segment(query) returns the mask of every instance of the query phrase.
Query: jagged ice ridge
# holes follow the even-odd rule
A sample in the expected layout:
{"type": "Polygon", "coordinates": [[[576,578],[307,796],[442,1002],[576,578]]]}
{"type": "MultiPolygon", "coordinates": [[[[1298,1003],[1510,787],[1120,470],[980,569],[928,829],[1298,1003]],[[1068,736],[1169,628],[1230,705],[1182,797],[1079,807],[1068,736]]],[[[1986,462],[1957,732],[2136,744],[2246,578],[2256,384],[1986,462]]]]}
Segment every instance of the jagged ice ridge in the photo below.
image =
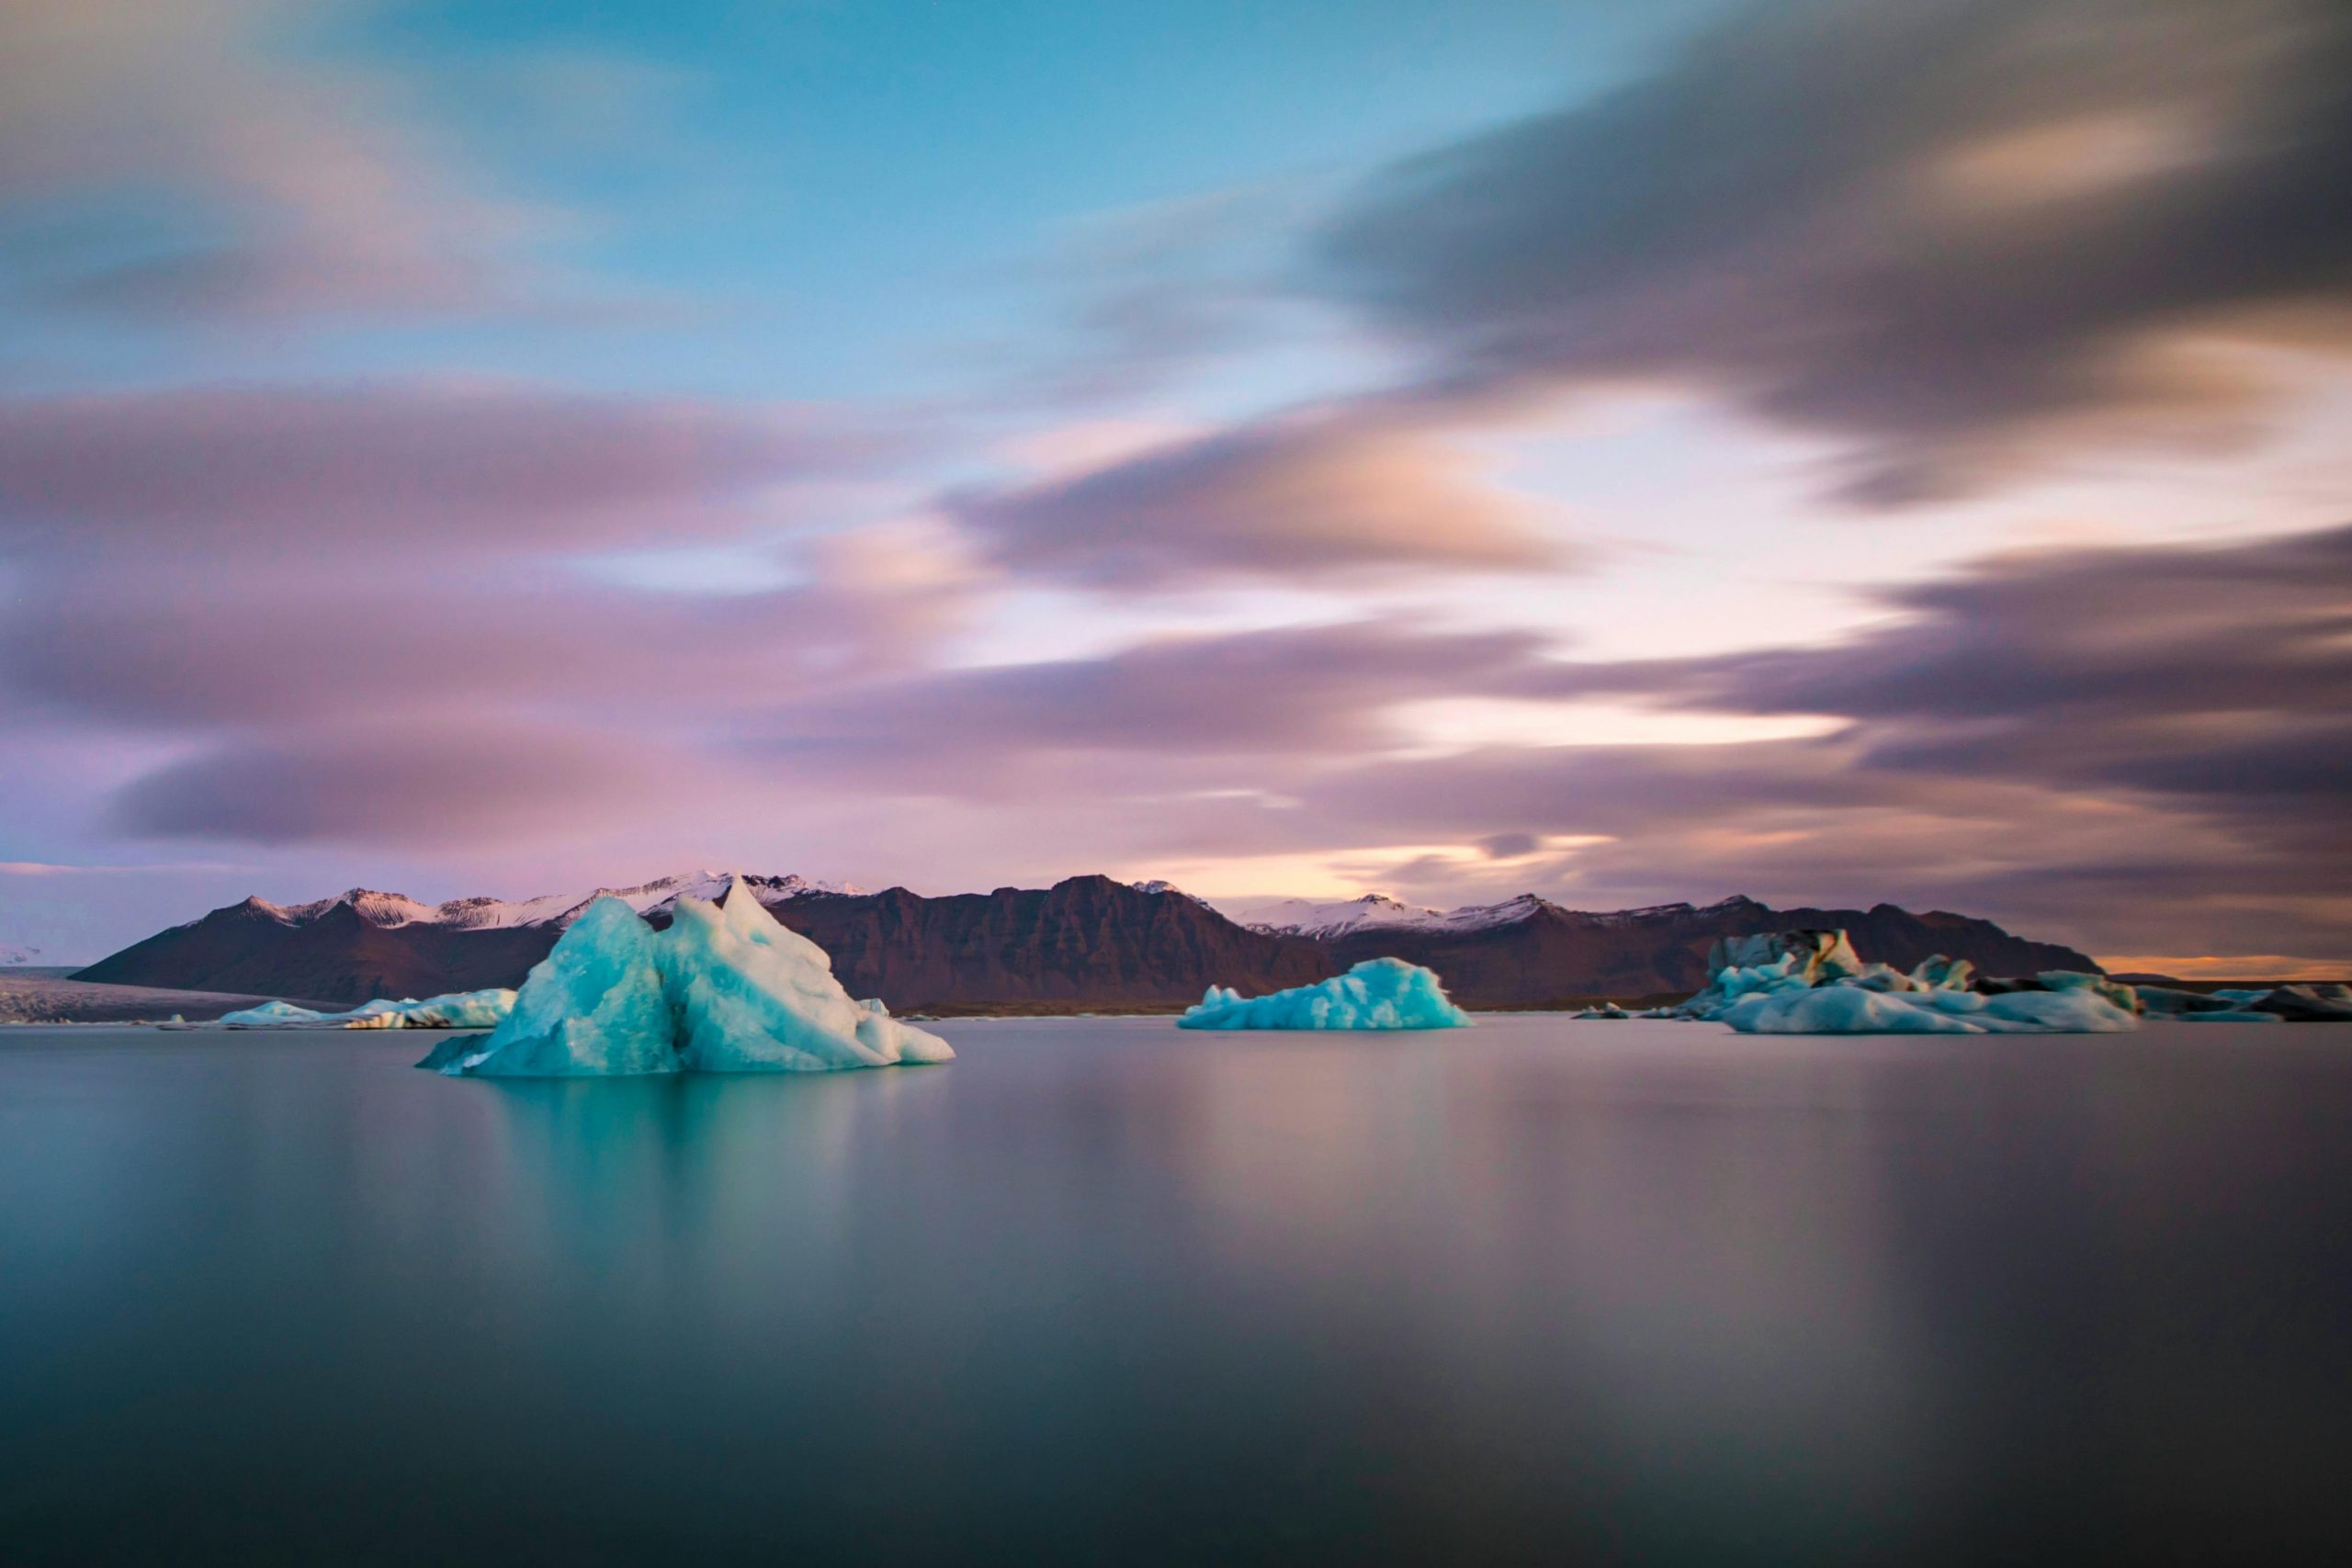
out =
{"type": "Polygon", "coordinates": [[[658,933],[621,898],[598,898],[574,919],[548,957],[530,972],[507,1018],[487,1038],[447,1043],[419,1064],[451,1076],[513,1077],[621,1076],[689,1071],[719,1073],[821,1071],[951,1060],[956,1053],[943,1039],[894,1020],[879,1001],[854,1001],[833,976],[824,950],[781,925],[739,879],[720,904],[689,895],[677,897],[670,928],[658,933]]]}

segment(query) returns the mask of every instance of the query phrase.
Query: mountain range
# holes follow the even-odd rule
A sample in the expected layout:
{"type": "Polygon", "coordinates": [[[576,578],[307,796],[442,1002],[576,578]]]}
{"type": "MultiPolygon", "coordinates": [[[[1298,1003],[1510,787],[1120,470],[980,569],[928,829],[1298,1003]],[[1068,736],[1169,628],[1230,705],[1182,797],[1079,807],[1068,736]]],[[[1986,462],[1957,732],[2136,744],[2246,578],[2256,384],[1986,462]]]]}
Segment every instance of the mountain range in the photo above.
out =
{"type": "MultiPolygon", "coordinates": [[[[1213,982],[1254,993],[1320,980],[1370,956],[1395,955],[1436,968],[1458,999],[1472,1007],[1524,1007],[1570,999],[1690,993],[1706,980],[1705,953],[1715,938],[1788,929],[1844,928],[1864,955],[1906,968],[1934,953],[1969,959],[1988,975],[2097,967],[2073,949],[2021,939],[1984,919],[1879,905],[1868,909],[1774,908],[1747,897],[1603,913],[1572,910],[1534,896],[1448,911],[1415,908],[1378,895],[1331,905],[1294,900],[1257,908],[1247,924],[1165,883],[1127,884],[1099,875],[1071,877],[1050,887],[927,897],[897,886],[878,892],[786,876],[744,875],[740,880],[782,922],[822,945],[853,995],[880,997],[896,1011],[1165,1006],[1193,1001],[1213,982]]],[[[630,887],[513,901],[472,897],[434,905],[362,888],[315,902],[280,907],[254,897],[154,935],[79,972],[75,979],[345,1003],[516,985],[593,897],[617,896],[660,927],[681,897],[724,897],[733,875],[697,871],[630,887]]]]}

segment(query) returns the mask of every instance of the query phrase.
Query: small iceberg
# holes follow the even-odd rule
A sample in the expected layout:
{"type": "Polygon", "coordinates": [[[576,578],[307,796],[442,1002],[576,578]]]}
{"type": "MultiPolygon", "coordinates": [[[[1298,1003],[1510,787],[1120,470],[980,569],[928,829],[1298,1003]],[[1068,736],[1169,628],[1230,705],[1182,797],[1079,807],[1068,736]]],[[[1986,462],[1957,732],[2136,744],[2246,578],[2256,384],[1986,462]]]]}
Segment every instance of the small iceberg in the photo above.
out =
{"type": "Polygon", "coordinates": [[[1238,1030],[1412,1030],[1465,1027],[1474,1020],[1448,998],[1435,972],[1391,956],[1363,961],[1344,975],[1318,983],[1246,998],[1228,987],[1210,987],[1203,1000],[1177,1019],[1179,1028],[1238,1030]]]}
{"type": "Polygon", "coordinates": [[[824,950],[782,925],[738,882],[721,904],[688,897],[678,899],[670,929],[658,933],[619,898],[599,898],[571,925],[547,959],[532,970],[509,1012],[490,1035],[445,1044],[417,1065],[451,1076],[540,1077],[707,1072],[808,1072],[951,1060],[956,1053],[943,1039],[894,1020],[879,1000],[854,1001],[832,974],[824,950]]]}
{"type": "Polygon", "coordinates": [[[218,1022],[231,1028],[459,1029],[491,1029],[502,1022],[516,1003],[517,992],[510,988],[489,989],[396,1001],[379,998],[346,1012],[322,1012],[281,1000],[224,1014],[218,1022]]]}

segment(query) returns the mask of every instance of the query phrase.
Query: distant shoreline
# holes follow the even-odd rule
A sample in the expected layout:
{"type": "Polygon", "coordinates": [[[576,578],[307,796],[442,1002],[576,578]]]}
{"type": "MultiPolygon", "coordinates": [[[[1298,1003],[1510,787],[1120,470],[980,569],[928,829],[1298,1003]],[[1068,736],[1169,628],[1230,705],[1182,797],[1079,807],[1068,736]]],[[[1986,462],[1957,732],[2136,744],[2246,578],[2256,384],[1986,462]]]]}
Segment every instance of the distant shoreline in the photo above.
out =
{"type": "MultiPolygon", "coordinates": [[[[0,966],[0,1024],[123,1023],[163,1021],[175,1014],[190,1022],[211,1021],[225,1013],[278,998],[340,1011],[346,1003],[73,981],[74,966],[0,966]]],[[[1060,999],[941,1004],[911,1007],[897,1014],[904,1020],[949,1021],[989,1019],[1172,1018],[1186,1010],[1192,1000],[1146,1002],[1060,999]]],[[[1473,1014],[1572,1013],[1610,1004],[1633,1012],[1681,1002],[1687,992],[1629,995],[1576,995],[1523,1003],[1464,1007],[1473,1014]]],[[[2260,978],[2165,982],[2180,989],[2208,994],[2222,988],[2267,988],[2286,982],[2260,978]]]]}

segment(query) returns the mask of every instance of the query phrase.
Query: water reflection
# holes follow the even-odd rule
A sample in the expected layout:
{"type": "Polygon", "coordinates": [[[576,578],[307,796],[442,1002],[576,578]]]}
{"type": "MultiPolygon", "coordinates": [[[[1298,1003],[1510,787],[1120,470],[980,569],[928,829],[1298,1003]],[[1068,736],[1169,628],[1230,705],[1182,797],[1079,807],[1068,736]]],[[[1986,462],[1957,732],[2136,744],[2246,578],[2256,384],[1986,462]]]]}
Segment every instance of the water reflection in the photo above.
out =
{"type": "Polygon", "coordinates": [[[1451,1036],[1360,1041],[1180,1035],[1160,1022],[954,1025],[955,1066],[808,1077],[458,1082],[409,1070],[415,1044],[76,1033],[74,1050],[0,1049],[0,1345],[40,1348],[0,1361],[0,1524],[16,1557],[320,1561],[373,1551],[388,1560],[727,1558],[1258,1560],[1974,1561],[2095,1540],[2148,1560],[2219,1543],[2311,1546],[2346,1522],[2330,1486],[2352,1375],[2339,1314],[2352,1280],[2352,1040],[2169,1033],[2097,1041],[1742,1041],[1718,1032],[1523,1020],[1451,1036]]]}

